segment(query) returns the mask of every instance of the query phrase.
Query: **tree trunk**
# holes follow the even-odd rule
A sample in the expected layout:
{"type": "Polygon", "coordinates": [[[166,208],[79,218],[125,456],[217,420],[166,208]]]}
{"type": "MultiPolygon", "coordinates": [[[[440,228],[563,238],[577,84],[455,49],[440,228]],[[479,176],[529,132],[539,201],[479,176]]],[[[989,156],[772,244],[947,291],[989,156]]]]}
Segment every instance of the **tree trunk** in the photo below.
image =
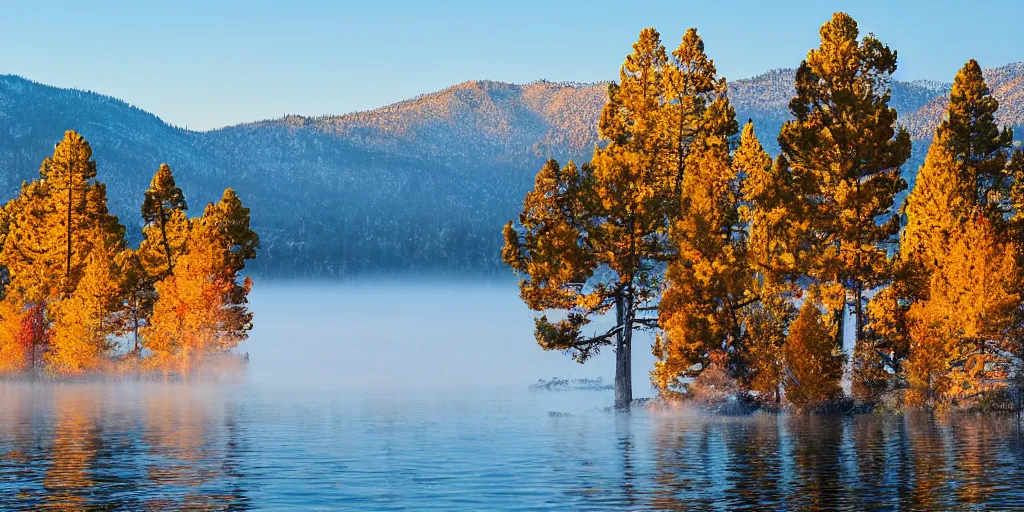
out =
{"type": "Polygon", "coordinates": [[[173,274],[173,268],[171,254],[167,237],[166,226],[166,220],[162,200],[159,204],[159,216],[162,240],[162,243],[164,250],[168,267],[168,275],[173,274]]]}
{"type": "Polygon", "coordinates": [[[855,331],[854,345],[855,351],[863,338],[863,306],[862,302],[863,294],[863,285],[859,279],[856,283],[855,294],[855,331]]]}
{"type": "Polygon", "coordinates": [[[615,408],[618,410],[629,411],[632,402],[631,369],[631,347],[632,319],[630,313],[630,297],[619,297],[616,302],[616,318],[619,329],[616,335],[616,344],[615,348],[616,358],[615,389],[615,408]]]}
{"type": "MultiPolygon", "coordinates": [[[[73,185],[73,161],[69,164],[68,181],[68,198],[66,226],[67,243],[66,252],[66,280],[69,281],[70,277],[72,253],[72,237],[73,185]]],[[[69,293],[68,288],[69,284],[65,281],[65,294],[69,293]]]]}

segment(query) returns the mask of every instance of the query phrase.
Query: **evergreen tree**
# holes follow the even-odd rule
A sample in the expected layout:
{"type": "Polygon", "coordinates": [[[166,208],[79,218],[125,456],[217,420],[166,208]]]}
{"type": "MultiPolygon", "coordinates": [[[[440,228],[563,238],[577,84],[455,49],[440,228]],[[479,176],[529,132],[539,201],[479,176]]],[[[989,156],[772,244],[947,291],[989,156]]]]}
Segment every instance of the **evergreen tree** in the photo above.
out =
{"type": "Polygon", "coordinates": [[[690,30],[670,59],[655,29],[644,29],[621,69],[619,81],[608,86],[608,100],[599,119],[599,134],[608,144],[597,148],[589,165],[547,163],[538,176],[534,190],[526,196],[518,227],[511,223],[506,226],[503,258],[521,277],[521,297],[533,310],[557,309],[567,311],[563,320],[549,321],[545,315],[537,320],[536,336],[543,348],[569,351],[581,363],[607,345],[614,345],[616,354],[616,407],[628,408],[632,398],[631,371],[632,333],[638,327],[655,328],[658,321],[645,313],[654,310],[666,262],[673,252],[667,237],[669,227],[680,214],[679,196],[690,147],[698,130],[736,133],[735,121],[730,118],[720,125],[702,126],[705,121],[726,119],[721,114],[708,117],[704,112],[717,103],[719,111],[726,109],[724,82],[714,79],[714,65],[706,56],[696,31],[690,30]],[[615,326],[602,333],[588,335],[583,332],[594,317],[615,310],[615,326]]]}
{"type": "Polygon", "coordinates": [[[188,225],[186,217],[187,205],[182,191],[176,184],[169,165],[163,163],[154,175],[146,192],[141,211],[145,224],[143,233],[144,237],[143,247],[140,247],[141,258],[150,270],[150,274],[157,280],[173,272],[174,260],[183,250],[188,225]]]}
{"type": "Polygon", "coordinates": [[[947,115],[938,130],[944,132],[945,143],[956,162],[960,185],[968,187],[963,193],[969,207],[979,207],[994,221],[1002,225],[1002,216],[1006,211],[1011,180],[1006,166],[1014,135],[1010,128],[1000,129],[995,118],[999,103],[991,95],[980,66],[975,60],[971,59],[957,73],[951,90],[947,115]]]}
{"type": "Polygon", "coordinates": [[[901,256],[914,273],[915,285],[904,286],[906,299],[891,306],[908,312],[900,318],[909,323],[909,360],[906,368],[910,403],[935,405],[947,399],[969,395],[968,389],[979,389],[985,377],[984,368],[1006,360],[995,356],[1014,352],[1007,344],[1012,335],[1008,330],[1017,310],[1011,302],[1019,299],[1017,262],[1007,260],[1020,251],[1003,242],[1010,239],[1012,223],[1006,222],[1014,210],[1014,172],[1009,153],[1013,133],[999,129],[995,117],[999,104],[992,98],[976,61],[971,60],[958,73],[951,90],[947,116],[937,129],[915,187],[907,199],[905,210],[907,221],[901,241],[901,256]]]}
{"type": "MultiPolygon", "coordinates": [[[[820,29],[821,46],[810,51],[796,73],[796,95],[789,105],[794,118],[784,125],[779,136],[781,152],[796,180],[806,183],[809,194],[798,194],[795,209],[807,211],[810,231],[815,240],[808,274],[824,287],[821,295],[840,325],[848,302],[852,301],[855,324],[855,354],[854,377],[855,389],[862,381],[861,368],[873,364],[874,351],[862,345],[864,292],[884,284],[888,277],[887,251],[895,244],[900,219],[892,213],[896,194],[906,188],[898,170],[911,154],[910,136],[904,129],[896,129],[896,110],[890,107],[889,78],[896,69],[896,54],[871,34],[858,41],[858,24],[846,13],[837,13],[820,29]]],[[[837,338],[842,339],[843,328],[836,325],[837,338]]]]}
{"type": "Polygon", "coordinates": [[[756,137],[753,124],[749,121],[744,127],[740,144],[734,155],[734,166],[742,180],[743,200],[739,208],[741,220],[747,226],[746,262],[753,281],[749,292],[751,304],[745,310],[743,317],[745,340],[740,352],[746,371],[743,380],[749,389],[757,392],[763,397],[773,397],[777,403],[780,399],[783,380],[785,334],[795,314],[792,300],[799,295],[797,262],[803,249],[802,238],[806,232],[806,215],[794,215],[794,197],[796,188],[791,181],[792,176],[781,156],[774,164],[756,137]]]}
{"type": "Polygon", "coordinates": [[[175,261],[185,251],[185,247],[191,225],[183,210],[171,210],[163,216],[164,220],[162,224],[156,222],[145,225],[142,230],[143,236],[138,249],[137,254],[140,263],[151,281],[157,281],[172,273],[175,261]]]}
{"type": "Polygon", "coordinates": [[[48,187],[45,182],[33,181],[22,185],[19,195],[4,205],[5,216],[9,219],[8,232],[4,239],[4,245],[0,253],[0,261],[7,272],[10,282],[5,288],[5,295],[21,303],[41,303],[56,294],[61,273],[60,268],[57,264],[59,257],[53,257],[57,250],[47,237],[48,187]]]}
{"type": "Polygon", "coordinates": [[[979,213],[975,218],[955,226],[950,236],[948,249],[935,267],[930,279],[927,299],[915,302],[908,313],[911,329],[911,349],[907,367],[907,380],[911,390],[907,399],[913,404],[931,404],[944,399],[966,400],[975,398],[990,387],[985,380],[1006,377],[1006,356],[1012,349],[1007,335],[1022,299],[1019,284],[1021,277],[1016,249],[1011,245],[1001,242],[991,220],[979,213]]]}
{"type": "Polygon", "coordinates": [[[259,236],[250,227],[250,209],[244,206],[241,200],[233,189],[228,188],[224,192],[219,202],[208,204],[204,211],[202,219],[213,227],[228,244],[228,255],[226,265],[228,271],[234,273],[241,272],[245,267],[245,261],[255,259],[257,250],[260,245],[259,236]]]}
{"type": "MultiPolygon", "coordinates": [[[[752,284],[745,260],[745,232],[739,217],[740,192],[738,171],[733,167],[729,149],[728,130],[711,130],[699,134],[687,159],[681,194],[681,212],[669,234],[678,252],[667,268],[666,285],[659,307],[659,320],[664,332],[657,340],[653,351],[657,359],[652,376],[653,383],[664,393],[679,387],[678,376],[694,377],[710,365],[712,355],[719,352],[725,355],[726,371],[734,377],[743,372],[737,367],[741,364],[742,308],[752,301],[750,294],[752,284]]],[[[733,110],[724,99],[705,113],[704,126],[735,125],[733,110]]]]}
{"type": "Polygon", "coordinates": [[[231,257],[229,244],[213,223],[202,223],[196,228],[195,236],[190,237],[186,251],[180,258],[175,272],[156,284],[157,298],[150,324],[141,330],[145,344],[154,354],[152,364],[167,374],[173,370],[186,378],[209,355],[233,348],[244,338],[244,331],[238,332],[236,311],[226,300],[237,285],[233,279],[234,273],[226,271],[226,263],[231,257]]]}
{"type": "Polygon", "coordinates": [[[249,331],[252,327],[252,314],[248,309],[248,296],[253,284],[251,278],[241,276],[247,260],[255,259],[260,244],[258,235],[250,227],[250,209],[245,207],[233,189],[228,188],[224,192],[220,201],[208,205],[199,221],[204,227],[196,237],[199,244],[204,239],[220,238],[228,245],[220,269],[232,285],[223,300],[228,311],[224,329],[231,332],[231,338],[241,341],[247,339],[249,331]]]}
{"type": "Polygon", "coordinates": [[[109,337],[118,331],[117,320],[113,317],[121,308],[122,299],[121,277],[108,247],[102,243],[95,246],[76,289],[70,296],[54,304],[52,308],[53,322],[51,326],[50,346],[46,356],[49,370],[56,375],[76,375],[101,369],[107,355],[115,348],[109,337]]]}
{"type": "Polygon", "coordinates": [[[833,336],[818,307],[813,300],[806,300],[801,308],[799,314],[790,329],[785,345],[785,362],[787,370],[785,389],[787,399],[796,406],[801,408],[818,406],[839,397],[842,393],[840,382],[842,376],[844,357],[834,344],[833,336]]]}
{"type": "Polygon", "coordinates": [[[45,216],[47,251],[42,264],[59,268],[63,277],[61,291],[63,296],[69,296],[75,289],[94,246],[98,243],[112,242],[123,244],[124,229],[107,210],[104,186],[96,181],[96,165],[88,142],[76,132],[68,131],[61,142],[55,148],[53,157],[43,160],[40,171],[41,178],[46,184],[47,193],[45,197],[47,204],[45,216]]]}
{"type": "MultiPolygon", "coordinates": [[[[729,137],[735,134],[736,129],[732,117],[718,125],[707,124],[706,112],[716,101],[725,102],[726,83],[724,78],[718,78],[714,61],[707,56],[702,39],[695,28],[690,28],[685,33],[678,47],[669,55],[661,69],[660,105],[656,111],[661,156],[658,165],[664,180],[660,187],[667,192],[663,194],[665,199],[666,215],[675,216],[679,214],[683,182],[687,158],[699,133],[720,130],[714,134],[729,137]]],[[[728,104],[718,104],[719,109],[728,104]]]]}
{"type": "Polygon", "coordinates": [[[115,262],[122,279],[124,299],[120,316],[120,334],[132,334],[132,350],[136,356],[140,355],[141,346],[140,329],[146,325],[152,312],[152,305],[156,299],[155,282],[140,259],[138,250],[128,248],[119,252],[115,257],[115,262]]]}

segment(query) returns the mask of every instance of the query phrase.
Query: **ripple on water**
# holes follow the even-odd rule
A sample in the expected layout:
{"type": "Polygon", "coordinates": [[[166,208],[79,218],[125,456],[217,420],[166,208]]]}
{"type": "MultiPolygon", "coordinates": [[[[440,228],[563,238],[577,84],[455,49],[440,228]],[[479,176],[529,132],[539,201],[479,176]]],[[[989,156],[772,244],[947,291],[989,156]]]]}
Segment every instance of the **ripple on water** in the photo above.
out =
{"type": "Polygon", "coordinates": [[[167,510],[172,509],[524,510],[850,509],[1024,509],[1024,447],[1016,418],[979,416],[879,415],[833,418],[759,415],[743,418],[710,418],[684,412],[635,412],[629,416],[601,411],[609,397],[592,391],[575,394],[479,393],[450,396],[341,396],[330,392],[298,393],[243,385],[219,389],[175,384],[91,384],[75,385],[0,383],[0,510],[75,509],[167,510]]]}

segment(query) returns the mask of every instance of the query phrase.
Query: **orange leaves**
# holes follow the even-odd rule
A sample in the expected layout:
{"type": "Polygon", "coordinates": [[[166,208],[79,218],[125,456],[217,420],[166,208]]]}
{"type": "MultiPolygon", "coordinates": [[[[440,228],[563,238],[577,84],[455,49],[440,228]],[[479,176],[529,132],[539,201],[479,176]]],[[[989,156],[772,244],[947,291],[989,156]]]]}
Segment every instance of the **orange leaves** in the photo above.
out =
{"type": "Polygon", "coordinates": [[[174,273],[156,284],[157,299],[149,325],[141,330],[147,347],[152,351],[159,366],[174,368],[185,377],[209,355],[233,348],[244,338],[251,316],[241,306],[251,286],[251,281],[247,280],[243,286],[236,285],[236,272],[228,269],[230,241],[224,237],[217,223],[203,219],[192,232],[187,245],[187,251],[179,258],[174,273]],[[238,296],[234,292],[236,288],[240,288],[238,296]]]}
{"type": "Polygon", "coordinates": [[[828,327],[818,306],[812,300],[806,300],[798,316],[790,327],[784,350],[788,376],[785,387],[787,400],[799,407],[811,407],[822,404],[840,396],[842,392],[840,385],[844,356],[836,351],[835,335],[828,327]]]}
{"type": "Polygon", "coordinates": [[[246,337],[253,317],[246,308],[251,279],[238,284],[238,275],[259,245],[259,238],[249,227],[249,211],[231,189],[226,190],[220,202],[208,206],[195,231],[184,213],[185,201],[166,164],[156,172],[143,209],[145,239],[138,251],[126,248],[123,225],[107,210],[106,187],[96,179],[96,166],[88,143],[78,134],[70,130],[40,168],[40,179],[24,185],[19,196],[6,204],[0,213],[1,236],[0,263],[11,277],[0,305],[0,374],[45,370],[54,376],[72,376],[105,371],[121,371],[129,366],[112,360],[119,355],[115,338],[145,325],[145,333],[154,335],[150,348],[157,355],[147,366],[186,374],[206,353],[229,350],[246,337]],[[174,262],[188,255],[184,271],[178,276],[174,262]],[[158,312],[151,315],[155,298],[158,312]]]}

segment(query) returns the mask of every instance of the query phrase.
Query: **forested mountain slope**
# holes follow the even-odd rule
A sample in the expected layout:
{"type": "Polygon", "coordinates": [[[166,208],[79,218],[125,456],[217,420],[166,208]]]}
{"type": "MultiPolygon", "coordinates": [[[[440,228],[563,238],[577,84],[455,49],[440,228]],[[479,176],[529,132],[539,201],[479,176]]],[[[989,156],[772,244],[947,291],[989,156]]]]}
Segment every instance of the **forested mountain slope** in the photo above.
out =
{"type": "MultiPolygon", "coordinates": [[[[596,127],[607,85],[540,82],[522,85],[476,80],[367,112],[317,117],[291,116],[203,132],[189,131],[168,125],[155,116],[119,100],[91,92],[54,88],[9,75],[0,77],[0,197],[14,197],[22,181],[36,176],[40,163],[67,129],[77,129],[90,141],[113,208],[134,238],[139,236],[141,195],[160,162],[170,163],[195,216],[227,186],[234,187],[252,211],[252,223],[264,245],[253,271],[273,275],[317,277],[410,271],[502,273],[499,263],[500,226],[517,212],[539,166],[546,158],[587,159],[597,140],[596,127]]],[[[775,136],[788,115],[788,103],[793,91],[794,70],[778,70],[730,83],[730,95],[741,123],[751,117],[769,151],[776,151],[775,136]]],[[[892,103],[915,140],[915,159],[904,168],[910,181],[947,103],[949,85],[944,82],[894,82],[892,103]]],[[[1000,102],[999,121],[1010,126],[1024,125],[1024,62],[986,71],[993,94],[1000,102]]]]}

